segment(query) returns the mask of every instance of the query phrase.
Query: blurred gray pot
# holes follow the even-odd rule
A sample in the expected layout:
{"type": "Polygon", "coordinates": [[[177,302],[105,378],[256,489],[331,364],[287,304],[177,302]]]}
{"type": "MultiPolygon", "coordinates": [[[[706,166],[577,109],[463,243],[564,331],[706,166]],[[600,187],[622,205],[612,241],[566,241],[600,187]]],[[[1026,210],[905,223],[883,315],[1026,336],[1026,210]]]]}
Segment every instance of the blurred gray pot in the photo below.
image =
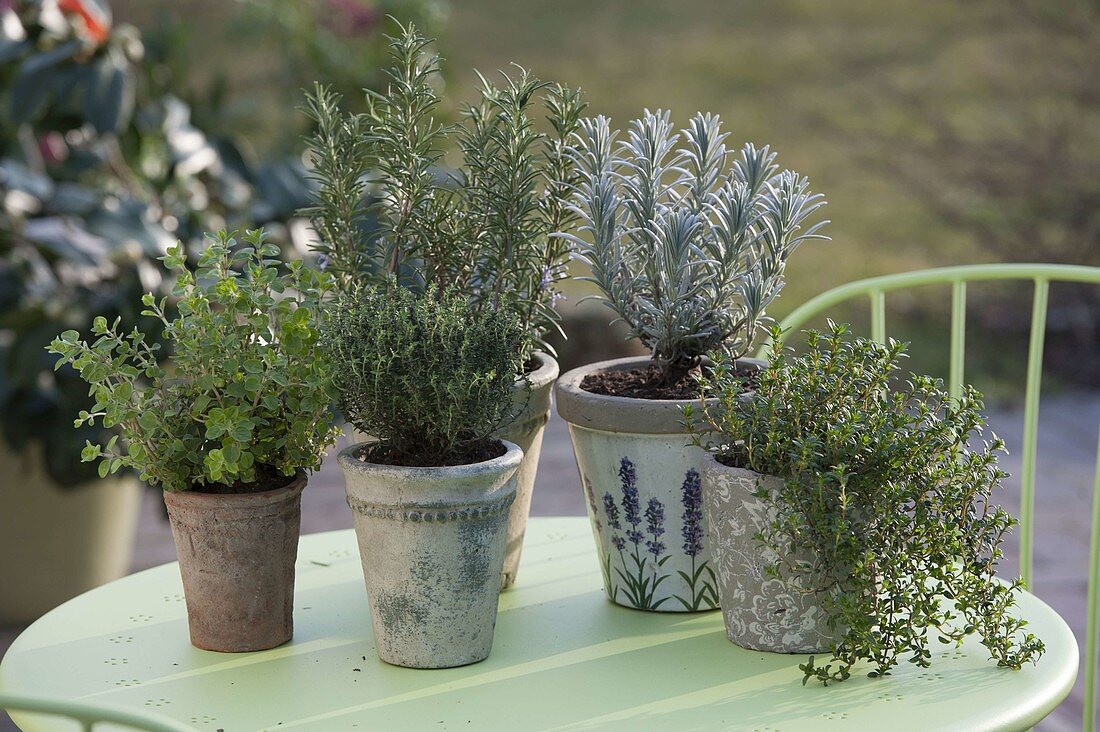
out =
{"type": "Polygon", "coordinates": [[[499,437],[519,446],[524,455],[516,472],[516,496],[509,513],[507,542],[502,579],[502,589],[506,589],[515,582],[521,557],[522,547],[527,524],[545,427],[550,415],[552,390],[559,373],[558,362],[547,353],[537,352],[532,356],[539,366],[528,375],[529,385],[517,380],[514,391],[514,405],[519,414],[513,423],[498,433],[499,437]]]}
{"type": "MultiPolygon", "coordinates": [[[[825,584],[811,575],[780,572],[778,579],[765,571],[778,564],[778,555],[755,538],[758,533],[766,530],[777,516],[770,503],[756,494],[762,491],[775,491],[781,484],[781,478],[723,465],[712,455],[706,455],[702,472],[703,514],[714,569],[717,577],[718,592],[728,637],[734,644],[753,650],[784,653],[817,653],[829,650],[844,634],[829,627],[814,590],[825,584]]],[[[807,559],[796,554],[794,560],[807,559]]]]}
{"type": "Polygon", "coordinates": [[[353,512],[370,607],[376,650],[382,661],[411,668],[447,668],[479,662],[489,655],[492,645],[508,527],[508,510],[516,496],[515,474],[524,454],[517,445],[504,441],[505,454],[477,464],[443,467],[408,467],[367,463],[357,458],[363,443],[344,449],[337,458],[344,471],[348,500],[353,512]]]}

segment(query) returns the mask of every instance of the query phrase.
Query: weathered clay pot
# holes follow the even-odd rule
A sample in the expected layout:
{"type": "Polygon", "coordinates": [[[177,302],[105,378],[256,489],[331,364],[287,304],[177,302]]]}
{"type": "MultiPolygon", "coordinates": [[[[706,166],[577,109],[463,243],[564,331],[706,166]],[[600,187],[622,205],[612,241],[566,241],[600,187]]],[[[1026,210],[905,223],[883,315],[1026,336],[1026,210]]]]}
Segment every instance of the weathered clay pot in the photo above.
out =
{"type": "Polygon", "coordinates": [[[810,575],[785,573],[778,561],[777,554],[755,538],[776,519],[775,509],[757,492],[776,490],[783,479],[739,468],[726,467],[709,454],[704,461],[702,476],[704,518],[727,634],[732,643],[752,650],[786,653],[817,653],[829,650],[843,634],[828,626],[816,592],[824,584],[810,575]],[[779,567],[780,578],[766,573],[768,567],[779,567]]]}
{"type": "Polygon", "coordinates": [[[16,453],[0,443],[0,474],[5,476],[0,485],[0,626],[27,624],[62,603],[86,591],[119,578],[129,571],[141,501],[141,484],[133,477],[103,479],[67,488],[61,487],[52,480],[43,465],[40,448],[35,444],[23,453],[16,453]]]}
{"type": "MultiPolygon", "coordinates": [[[[517,493],[509,514],[508,533],[502,580],[502,590],[510,587],[516,580],[531,503],[545,427],[550,415],[553,385],[559,374],[558,362],[549,354],[537,352],[532,356],[539,366],[527,376],[527,381],[517,379],[513,389],[513,402],[518,416],[509,426],[499,431],[498,437],[518,445],[524,454],[516,475],[517,493]]],[[[347,432],[351,443],[370,442],[374,439],[348,425],[347,432]]]]}
{"type": "Polygon", "coordinates": [[[188,613],[191,643],[200,649],[224,652],[248,652],[273,648],[289,641],[293,633],[294,568],[300,531],[300,500],[308,479],[301,473],[289,485],[275,490],[243,494],[215,494],[192,491],[164,492],[180,567],[188,613]]]}
{"type": "Polygon", "coordinates": [[[517,380],[514,393],[514,403],[519,415],[513,423],[500,432],[498,436],[519,446],[524,454],[516,473],[516,497],[509,511],[508,533],[502,580],[502,589],[509,588],[516,580],[529,513],[545,426],[550,416],[552,386],[559,373],[558,362],[546,353],[539,352],[533,355],[540,366],[528,375],[529,385],[517,380]]]}
{"type": "Polygon", "coordinates": [[[515,473],[522,460],[522,451],[514,443],[504,442],[506,453],[489,461],[468,465],[444,467],[406,467],[366,463],[356,457],[363,444],[350,446],[337,456],[344,473],[349,504],[353,511],[378,657],[391,664],[415,668],[447,668],[479,662],[489,655],[492,645],[508,527],[508,511],[516,495],[515,473]]]}
{"type": "MultiPolygon", "coordinates": [[[[673,612],[713,610],[718,607],[717,591],[701,517],[700,470],[706,452],[693,446],[683,425],[682,407],[694,400],[651,400],[600,395],[581,389],[583,378],[599,371],[640,369],[650,362],[644,356],[595,363],[569,371],[556,382],[557,412],[567,421],[587,502],[608,597],[618,604],[642,610],[673,612]]],[[[765,362],[745,358],[744,362],[761,367],[765,362]]]]}

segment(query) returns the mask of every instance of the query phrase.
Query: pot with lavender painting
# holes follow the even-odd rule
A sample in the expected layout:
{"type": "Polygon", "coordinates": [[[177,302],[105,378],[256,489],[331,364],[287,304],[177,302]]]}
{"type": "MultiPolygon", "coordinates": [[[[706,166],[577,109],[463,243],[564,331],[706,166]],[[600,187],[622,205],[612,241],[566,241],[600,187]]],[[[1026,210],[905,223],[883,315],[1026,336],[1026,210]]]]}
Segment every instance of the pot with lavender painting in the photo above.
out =
{"type": "Polygon", "coordinates": [[[772,150],[747,144],[737,151],[727,148],[719,117],[700,113],[677,135],[667,113],[659,110],[634,121],[623,138],[603,116],[582,120],[570,151],[580,179],[573,193],[573,209],[581,222],[575,231],[562,234],[576,246],[604,300],[653,355],[590,364],[564,374],[556,386],[557,408],[569,427],[609,599],[627,607],[660,612],[689,612],[718,608],[718,599],[702,522],[700,476],[705,451],[691,444],[683,410],[699,399],[698,377],[707,367],[706,353],[728,353],[748,395],[763,361],[747,358],[759,330],[768,322],[764,311],[781,290],[787,258],[805,240],[825,238],[818,232],[825,222],[809,221],[825,201],[809,191],[807,179],[789,170],[779,171],[772,150]]]}

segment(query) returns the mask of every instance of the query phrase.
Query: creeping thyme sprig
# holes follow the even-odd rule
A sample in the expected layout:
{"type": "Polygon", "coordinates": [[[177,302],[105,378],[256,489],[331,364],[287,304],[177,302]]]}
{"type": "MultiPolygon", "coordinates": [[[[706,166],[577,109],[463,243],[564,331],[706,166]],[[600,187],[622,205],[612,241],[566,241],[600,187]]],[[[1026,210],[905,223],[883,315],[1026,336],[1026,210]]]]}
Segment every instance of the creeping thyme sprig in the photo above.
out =
{"type": "Polygon", "coordinates": [[[781,558],[769,572],[777,578],[801,573],[811,579],[831,627],[848,629],[826,660],[811,658],[800,667],[805,677],[826,683],[846,680],[858,662],[871,663],[870,677],[887,674],[903,657],[922,668],[932,664],[932,642],[954,646],[976,633],[999,666],[1014,668],[1037,660],[1045,648],[1014,612],[1022,580],[1001,581],[995,576],[1003,539],[1017,521],[989,499],[1006,474],[997,465],[1005,445],[995,437],[983,441],[983,402],[977,391],[968,387],[957,401],[950,397],[939,380],[913,374],[905,383],[897,379],[906,346],[893,340],[883,345],[868,339],[847,340],[845,327],[830,323],[828,332],[808,331],[807,352],[795,358],[777,344],[751,398],[743,397],[743,386],[728,357],[716,353],[714,374],[703,378],[704,393],[717,399],[715,407],[703,402],[701,422],[687,409],[697,442],[712,437],[721,462],[784,478],[778,491],[762,495],[779,513],[759,538],[781,558]]]}

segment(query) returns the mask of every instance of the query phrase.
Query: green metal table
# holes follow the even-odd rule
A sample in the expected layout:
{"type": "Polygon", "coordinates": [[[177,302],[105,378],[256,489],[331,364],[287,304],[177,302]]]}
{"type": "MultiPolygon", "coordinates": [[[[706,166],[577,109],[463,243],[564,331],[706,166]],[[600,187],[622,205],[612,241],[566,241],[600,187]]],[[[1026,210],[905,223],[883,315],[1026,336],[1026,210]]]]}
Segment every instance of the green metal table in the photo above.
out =
{"type": "MultiPolygon", "coordinates": [[[[502,595],[494,649],[488,661],[459,669],[424,671],[387,666],[375,656],[356,543],[350,531],[304,536],[299,550],[295,639],[284,647],[256,654],[224,655],[190,647],[178,568],[173,563],[136,574],[85,594],[44,616],[18,638],[0,665],[0,692],[23,692],[122,707],[153,719],[171,719],[199,730],[527,730],[808,730],[981,730],[1029,728],[1049,713],[1068,695],[1077,673],[1078,650],[1070,629],[1056,613],[1032,595],[1023,595],[1020,608],[1049,649],[1039,663],[1017,672],[994,667],[977,641],[939,653],[931,670],[904,664],[884,680],[860,676],[834,687],[803,686],[797,666],[805,658],[746,651],[727,642],[720,613],[658,614],[623,609],[605,599],[588,521],[582,518],[532,519],[517,586],[502,595]]],[[[63,721],[15,715],[24,730],[72,729],[63,721]]]]}

